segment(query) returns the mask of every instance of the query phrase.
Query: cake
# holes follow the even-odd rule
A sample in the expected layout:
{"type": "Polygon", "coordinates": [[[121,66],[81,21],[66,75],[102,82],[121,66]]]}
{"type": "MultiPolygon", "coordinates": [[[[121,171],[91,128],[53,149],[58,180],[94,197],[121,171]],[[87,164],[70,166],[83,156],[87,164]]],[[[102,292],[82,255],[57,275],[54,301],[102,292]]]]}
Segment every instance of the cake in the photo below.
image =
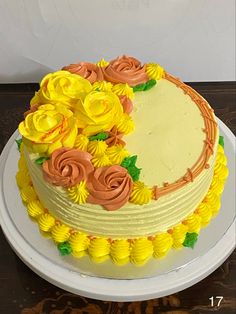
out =
{"type": "Polygon", "coordinates": [[[143,267],[151,257],[157,260],[166,256],[170,249],[193,248],[201,228],[206,226],[220,209],[220,198],[228,173],[223,145],[223,137],[219,135],[218,124],[212,108],[197,92],[164,70],[159,64],[151,63],[143,64],[134,57],[122,56],[108,62],[103,59],[96,64],[84,62],[67,66],[58,71],[46,75],[40,83],[40,88],[32,99],[23,121],[19,125],[19,131],[23,138],[17,141],[20,152],[19,169],[16,178],[21,197],[30,217],[37,223],[42,234],[51,237],[62,256],[71,255],[78,260],[88,255],[93,263],[103,263],[110,259],[117,268],[131,263],[143,267]]]}

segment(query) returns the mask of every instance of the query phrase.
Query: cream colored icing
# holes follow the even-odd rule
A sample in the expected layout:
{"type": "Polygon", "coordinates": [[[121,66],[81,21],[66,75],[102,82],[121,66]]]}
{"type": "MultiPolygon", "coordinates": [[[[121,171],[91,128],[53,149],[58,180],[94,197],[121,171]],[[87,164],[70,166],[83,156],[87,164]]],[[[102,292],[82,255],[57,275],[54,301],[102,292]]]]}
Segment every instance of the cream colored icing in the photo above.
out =
{"type": "Polygon", "coordinates": [[[157,85],[147,92],[137,92],[133,101],[134,107],[132,115],[135,125],[135,131],[124,138],[127,144],[127,148],[136,155],[138,155],[137,166],[142,168],[140,180],[151,186],[156,185],[161,186],[166,182],[171,183],[177,180],[185,174],[187,170],[196,162],[203,148],[205,134],[202,130],[204,127],[204,122],[199,109],[189,96],[184,94],[182,90],[169,81],[163,79],[158,81],[157,85]]]}
{"type": "MultiPolygon", "coordinates": [[[[201,129],[205,126],[198,108],[191,98],[169,81],[162,78],[154,88],[146,92],[135,93],[134,110],[132,116],[136,126],[136,131],[126,137],[127,147],[131,153],[138,155],[138,167],[142,168],[140,180],[151,186],[155,184],[161,185],[165,182],[172,182],[178,179],[186,173],[186,169],[191,167],[195,163],[202,151],[205,137],[201,129]]],[[[163,196],[156,201],[154,200],[142,206],[128,203],[117,211],[106,211],[100,205],[87,204],[75,204],[61,187],[56,187],[46,183],[42,176],[41,168],[33,162],[39,155],[31,154],[25,148],[25,156],[30,175],[39,198],[46,208],[50,208],[50,212],[63,222],[77,229],[91,234],[119,238],[146,236],[166,231],[193,213],[206,194],[212,180],[215,152],[209,159],[209,168],[204,170],[194,181],[171,193],[163,196]]]]}

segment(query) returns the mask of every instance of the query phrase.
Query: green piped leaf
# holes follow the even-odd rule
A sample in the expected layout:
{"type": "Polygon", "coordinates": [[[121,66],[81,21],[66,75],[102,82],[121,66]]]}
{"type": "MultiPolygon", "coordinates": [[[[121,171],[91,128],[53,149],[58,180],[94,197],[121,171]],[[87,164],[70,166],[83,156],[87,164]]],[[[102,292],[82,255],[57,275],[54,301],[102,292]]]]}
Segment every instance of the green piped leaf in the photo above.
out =
{"type": "Polygon", "coordinates": [[[150,89],[154,86],[156,85],[156,80],[152,79],[150,80],[147,82],[146,82],[144,90],[145,90],[145,91],[150,89]]]}
{"type": "Polygon", "coordinates": [[[133,91],[136,92],[140,91],[144,91],[145,87],[145,83],[141,83],[143,84],[139,84],[133,87],[133,91]]]}
{"type": "Polygon", "coordinates": [[[61,255],[63,256],[70,255],[72,251],[72,249],[70,243],[66,241],[66,242],[59,243],[57,247],[58,247],[58,251],[59,250],[61,255]]]}
{"type": "Polygon", "coordinates": [[[141,169],[136,167],[137,155],[133,155],[135,156],[125,157],[121,164],[122,167],[126,168],[131,177],[132,177],[133,181],[138,181],[140,175],[141,169]]]}
{"type": "Polygon", "coordinates": [[[43,157],[39,157],[39,158],[35,160],[35,163],[38,165],[42,165],[44,162],[45,161],[50,159],[50,157],[46,156],[41,156],[43,157]]]}
{"type": "Polygon", "coordinates": [[[139,84],[133,87],[133,91],[136,92],[141,91],[145,91],[150,89],[154,86],[155,86],[157,82],[155,81],[157,80],[152,79],[150,80],[145,83],[139,84]]]}
{"type": "Polygon", "coordinates": [[[219,145],[221,145],[224,149],[224,137],[220,135],[219,138],[219,145]]]}
{"type": "Polygon", "coordinates": [[[121,164],[122,167],[127,168],[130,166],[135,166],[137,159],[137,155],[135,155],[133,156],[125,157],[121,164]]]}
{"type": "Polygon", "coordinates": [[[21,146],[22,142],[22,138],[18,139],[15,140],[15,141],[17,145],[18,151],[20,151],[21,146]]]}
{"type": "Polygon", "coordinates": [[[100,132],[102,133],[99,133],[95,135],[89,137],[89,141],[101,140],[103,141],[107,139],[109,135],[107,134],[109,133],[104,132],[100,132]]]}
{"type": "Polygon", "coordinates": [[[186,233],[186,235],[185,239],[183,243],[183,246],[188,247],[194,248],[194,246],[196,243],[198,238],[198,234],[196,233],[186,233]]]}

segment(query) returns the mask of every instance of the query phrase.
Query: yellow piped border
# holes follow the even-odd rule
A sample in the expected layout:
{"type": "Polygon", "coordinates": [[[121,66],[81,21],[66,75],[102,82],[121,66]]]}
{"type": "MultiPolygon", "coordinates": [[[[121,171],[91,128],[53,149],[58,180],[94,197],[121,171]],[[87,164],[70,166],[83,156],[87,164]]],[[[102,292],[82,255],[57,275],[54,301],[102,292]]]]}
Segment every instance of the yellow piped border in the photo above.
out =
{"type": "Polygon", "coordinates": [[[21,156],[18,163],[19,172],[16,175],[16,179],[20,192],[23,203],[26,205],[29,216],[36,221],[42,234],[53,239],[56,244],[62,243],[68,241],[72,250],[71,254],[75,257],[79,258],[87,254],[95,263],[100,263],[110,258],[116,265],[123,265],[129,262],[139,265],[144,265],[151,257],[158,258],[164,257],[171,248],[182,248],[185,237],[187,232],[192,232],[199,233],[200,229],[206,226],[210,221],[218,212],[220,208],[220,197],[223,191],[225,182],[228,175],[227,160],[223,148],[219,144],[218,148],[212,183],[205,197],[193,214],[187,217],[182,222],[165,232],[151,236],[132,239],[115,239],[100,237],[89,235],[71,228],[54,218],[42,205],[38,199],[35,191],[29,177],[27,168],[21,148],[21,156]]]}

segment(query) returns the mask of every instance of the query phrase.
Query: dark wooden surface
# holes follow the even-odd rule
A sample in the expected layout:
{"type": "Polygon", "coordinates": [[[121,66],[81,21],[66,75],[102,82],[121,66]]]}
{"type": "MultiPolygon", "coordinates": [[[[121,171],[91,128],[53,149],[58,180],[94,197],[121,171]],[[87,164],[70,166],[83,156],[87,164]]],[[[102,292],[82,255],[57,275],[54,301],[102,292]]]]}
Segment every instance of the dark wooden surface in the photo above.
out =
{"type": "MultiPolygon", "coordinates": [[[[236,251],[225,261],[223,265],[209,276],[197,284],[183,291],[163,298],[140,302],[106,302],[93,300],[72,294],[62,290],[54,286],[42,279],[30,270],[14,253],[7,242],[1,230],[0,231],[0,314],[13,314],[17,313],[26,314],[85,314],[89,313],[94,314],[143,314],[160,313],[171,314],[210,313],[215,312],[225,314],[231,314],[236,313],[236,251]],[[223,300],[218,308],[215,300],[215,306],[212,307],[209,298],[212,297],[222,296],[223,300]]],[[[20,84],[16,85],[0,85],[0,152],[16,128],[18,124],[22,119],[22,115],[28,106],[30,99],[37,88],[37,84],[20,84]]],[[[209,102],[215,110],[217,116],[236,134],[236,86],[235,82],[219,82],[215,83],[188,83],[194,88],[200,92],[209,102]]]]}

